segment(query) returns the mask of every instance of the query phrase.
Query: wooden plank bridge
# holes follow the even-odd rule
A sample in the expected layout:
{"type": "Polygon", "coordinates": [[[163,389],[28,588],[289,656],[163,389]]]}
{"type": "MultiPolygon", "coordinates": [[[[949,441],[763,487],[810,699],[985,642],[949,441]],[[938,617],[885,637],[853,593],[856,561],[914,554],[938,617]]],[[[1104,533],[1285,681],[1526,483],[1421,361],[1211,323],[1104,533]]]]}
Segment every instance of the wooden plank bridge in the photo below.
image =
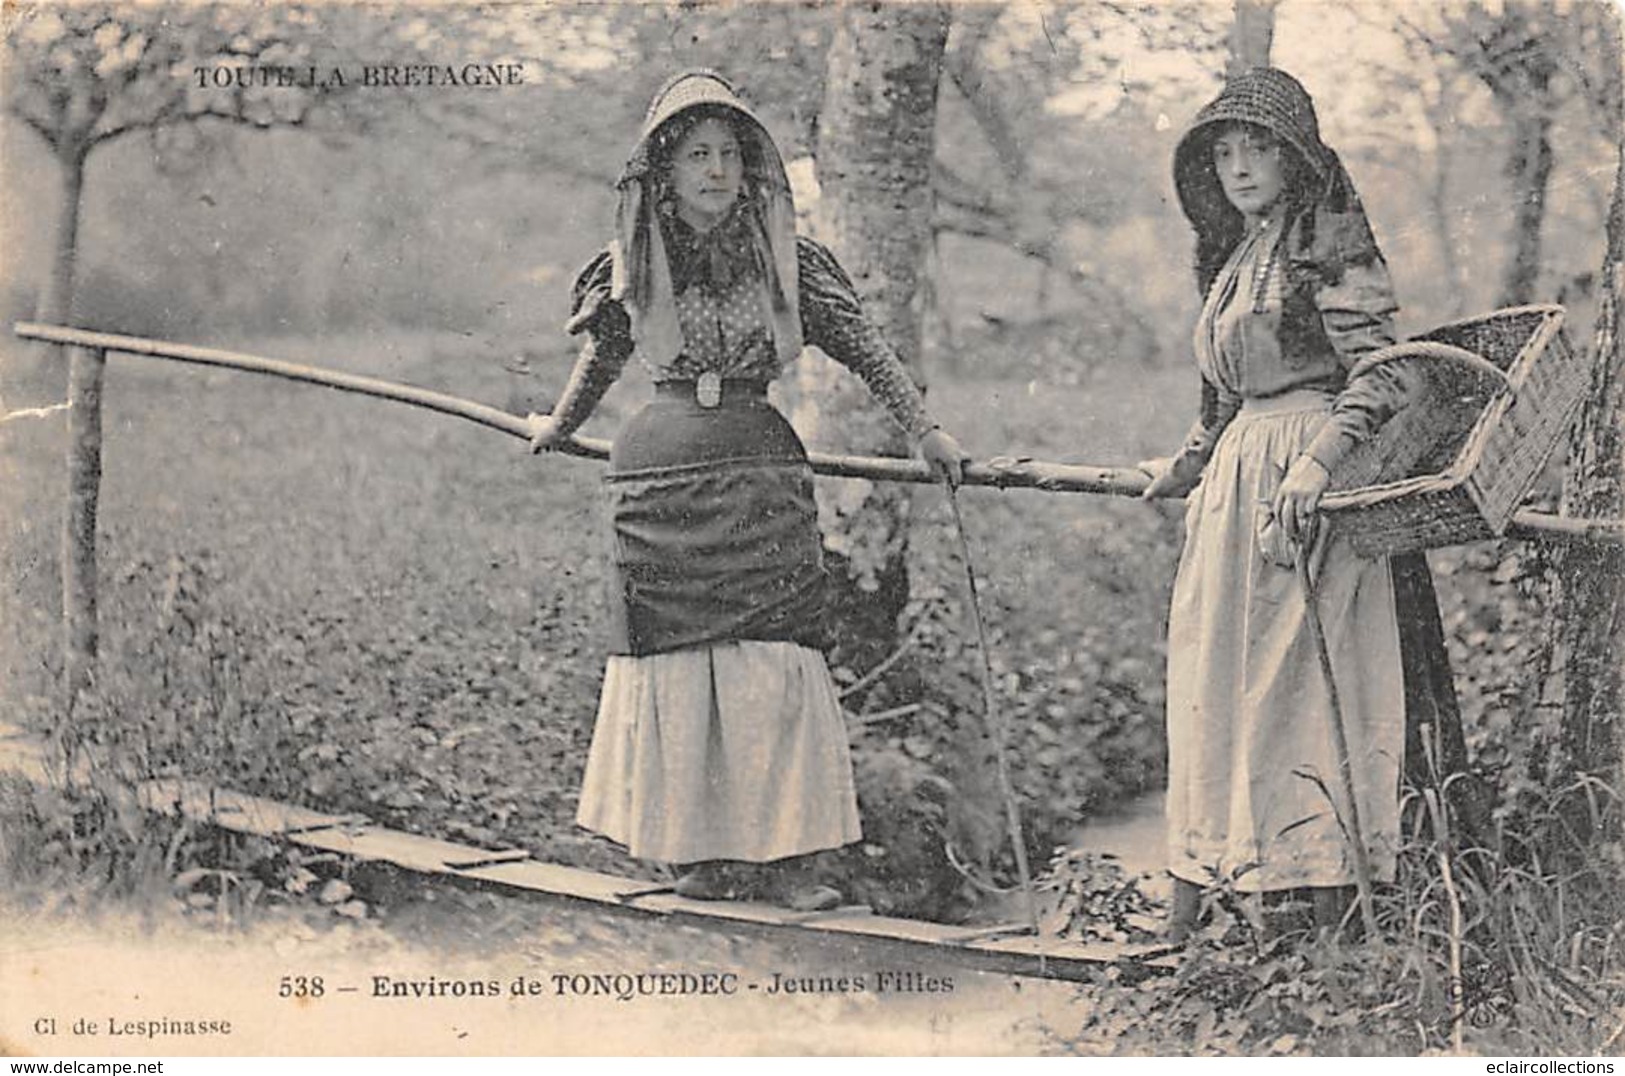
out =
{"type": "MultiPolygon", "coordinates": [[[[352,864],[385,865],[408,873],[426,882],[481,888],[521,898],[583,906],[607,915],[662,918],[704,928],[764,938],[793,937],[858,946],[897,957],[927,958],[981,971],[1053,979],[1080,980],[1113,965],[1154,973],[1172,968],[1174,949],[1165,945],[1089,944],[1062,938],[1031,935],[1024,924],[960,926],[876,915],[864,905],[807,914],[756,902],[704,902],[679,897],[666,885],[536,860],[524,849],[489,849],[383,827],[358,814],[315,810],[220,788],[195,779],[161,778],[137,782],[133,794],[141,807],[152,814],[180,816],[233,833],[256,836],[311,850],[336,854],[352,864]]],[[[24,731],[0,724],[0,772],[16,773],[38,783],[64,779],[52,774],[40,745],[24,731]]]]}

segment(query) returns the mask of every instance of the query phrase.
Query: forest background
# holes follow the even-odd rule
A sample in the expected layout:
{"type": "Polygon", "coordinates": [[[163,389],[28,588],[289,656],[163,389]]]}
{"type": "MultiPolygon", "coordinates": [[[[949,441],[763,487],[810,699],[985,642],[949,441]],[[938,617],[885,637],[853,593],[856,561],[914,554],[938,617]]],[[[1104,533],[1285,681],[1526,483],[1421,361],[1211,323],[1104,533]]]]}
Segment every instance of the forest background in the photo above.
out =
{"type": "MultiPolygon", "coordinates": [[[[448,7],[8,5],[4,111],[0,115],[0,314],[243,350],[407,381],[525,412],[545,409],[574,359],[562,326],[573,274],[608,238],[615,180],[652,92],[677,69],[713,66],[741,85],[791,160],[805,228],[831,241],[923,382],[938,415],[974,454],[1122,465],[1173,449],[1194,414],[1192,242],[1168,173],[1177,135],[1233,64],[1268,60],[1297,74],[1317,100],[1323,134],[1352,171],[1394,273],[1407,334],[1513,302],[1562,302],[1576,346],[1587,347],[1612,279],[1605,268],[1620,141],[1619,13],[1608,3],[1099,3],[994,5],[620,4],[448,7]],[[828,163],[866,129],[850,86],[884,88],[913,107],[913,140],[870,146],[870,162],[896,160],[897,211],[920,241],[887,252],[853,215],[864,162],[828,163]],[[366,63],[523,64],[521,86],[369,89],[354,73],[366,63]],[[259,65],[350,72],[347,87],[223,86],[195,73],[259,65]]],[[[137,774],[184,772],[315,806],[360,810],[392,825],[629,873],[649,872],[571,825],[594,710],[603,639],[595,464],[544,457],[445,418],[256,379],[114,358],[105,371],[99,547],[99,657],[79,671],[63,641],[62,528],[68,363],[8,336],[0,341],[5,542],[0,551],[0,713],[37,731],[110,744],[137,774]],[[70,719],[63,688],[83,675],[92,687],[70,719]]],[[[1179,508],[1073,495],[963,493],[1030,849],[1061,897],[1089,890],[1101,868],[1062,850],[1082,824],[1160,786],[1163,617],[1181,530],[1179,508]]],[[[851,716],[868,840],[837,868],[877,910],[939,918],[974,917],[984,898],[969,876],[1011,879],[957,551],[942,497],[829,480],[820,488],[833,565],[850,581],[835,663],[851,716]]],[[[1576,765],[1565,710],[1558,554],[1511,540],[1442,551],[1434,561],[1474,768],[1492,791],[1498,824],[1534,825],[1577,774],[1618,775],[1616,731],[1576,765]]],[[[896,452],[875,419],[812,357],[779,391],[815,448],[896,452]]],[[[634,372],[587,431],[606,435],[649,391],[634,372]]],[[[1564,497],[1565,447],[1530,504],[1553,509],[1564,497]]]]}

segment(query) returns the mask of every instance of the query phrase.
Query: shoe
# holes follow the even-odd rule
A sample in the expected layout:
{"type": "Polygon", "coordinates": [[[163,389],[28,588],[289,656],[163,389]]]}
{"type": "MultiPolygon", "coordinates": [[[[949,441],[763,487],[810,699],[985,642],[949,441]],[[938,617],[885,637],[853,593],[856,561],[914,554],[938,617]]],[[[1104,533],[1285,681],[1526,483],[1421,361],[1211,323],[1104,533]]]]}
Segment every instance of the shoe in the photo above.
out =
{"type": "Polygon", "coordinates": [[[843,896],[840,891],[830,886],[815,884],[801,887],[775,895],[774,903],[797,912],[817,912],[835,909],[842,904],[843,896]]]}
{"type": "Polygon", "coordinates": [[[798,912],[813,912],[826,911],[840,906],[844,897],[839,890],[818,880],[817,861],[811,854],[778,860],[761,867],[758,876],[758,897],[777,906],[798,912]]]}
{"type": "Polygon", "coordinates": [[[1163,940],[1170,945],[1184,945],[1198,927],[1202,891],[1200,886],[1176,876],[1173,880],[1173,908],[1164,928],[1163,940]]]}
{"type": "Polygon", "coordinates": [[[696,864],[678,878],[673,887],[673,892],[685,898],[704,901],[722,901],[739,899],[739,887],[726,861],[705,861],[696,864]]]}
{"type": "Polygon", "coordinates": [[[1310,892],[1315,930],[1322,937],[1339,937],[1345,940],[1357,940],[1362,932],[1360,917],[1350,915],[1355,899],[1355,890],[1353,886],[1333,886],[1329,887],[1311,887],[1310,892]]]}

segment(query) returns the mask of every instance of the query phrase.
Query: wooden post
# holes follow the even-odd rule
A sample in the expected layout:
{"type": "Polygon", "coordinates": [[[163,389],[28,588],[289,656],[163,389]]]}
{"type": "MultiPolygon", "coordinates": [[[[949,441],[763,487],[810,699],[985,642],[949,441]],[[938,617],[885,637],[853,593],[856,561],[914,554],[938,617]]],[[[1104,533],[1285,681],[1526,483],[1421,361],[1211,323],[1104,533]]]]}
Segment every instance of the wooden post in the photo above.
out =
{"type": "Polygon", "coordinates": [[[98,651],[96,528],[101,469],[102,426],[101,399],[105,352],[99,349],[73,348],[70,353],[69,398],[68,498],[62,545],[62,595],[65,632],[64,686],[70,713],[92,680],[98,651]]]}

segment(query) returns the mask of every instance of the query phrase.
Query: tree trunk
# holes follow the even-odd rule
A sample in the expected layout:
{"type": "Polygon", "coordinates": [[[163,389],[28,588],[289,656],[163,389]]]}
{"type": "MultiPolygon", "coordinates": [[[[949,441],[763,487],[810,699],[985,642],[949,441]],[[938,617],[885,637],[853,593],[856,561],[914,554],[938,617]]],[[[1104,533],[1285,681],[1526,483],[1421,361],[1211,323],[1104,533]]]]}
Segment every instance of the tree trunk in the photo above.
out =
{"type": "Polygon", "coordinates": [[[65,685],[69,707],[90,684],[98,654],[97,551],[97,518],[101,472],[102,419],[101,410],[104,352],[74,348],[72,352],[69,386],[68,504],[62,546],[62,580],[65,632],[65,685]]]}
{"type": "MultiPolygon", "coordinates": [[[[831,247],[853,281],[866,308],[918,381],[924,295],[923,280],[930,246],[933,203],[932,170],[937,94],[949,22],[947,10],[935,4],[878,5],[850,4],[841,9],[831,47],[816,157],[821,195],[813,219],[814,232],[831,247]]],[[[845,637],[885,651],[894,645],[897,620],[909,596],[905,559],[909,496],[904,489],[854,482],[820,488],[820,512],[832,569],[832,611],[845,637]]],[[[848,452],[907,455],[911,444],[855,380],[829,362],[802,362],[797,381],[799,402],[794,416],[811,443],[848,452]]]]}
{"type": "Polygon", "coordinates": [[[59,209],[51,269],[45,293],[38,307],[37,319],[48,324],[64,324],[72,317],[73,309],[77,255],[77,242],[85,168],[88,153],[86,147],[68,147],[57,155],[62,171],[62,201],[59,209]]]}
{"type": "Polygon", "coordinates": [[[1534,302],[1541,264],[1542,230],[1548,181],[1553,165],[1553,154],[1549,137],[1550,119],[1528,102],[1503,98],[1503,105],[1512,122],[1513,142],[1507,165],[1507,173],[1512,185],[1514,215],[1512,241],[1513,253],[1507,267],[1500,300],[1503,307],[1534,302]]]}
{"type": "MultiPolygon", "coordinates": [[[[1617,788],[1625,788],[1625,770],[1620,731],[1622,699],[1621,657],[1625,654],[1625,550],[1613,545],[1569,543],[1558,556],[1558,619],[1564,686],[1562,741],[1565,770],[1598,777],[1617,788]]],[[[1562,502],[1563,514],[1591,518],[1618,518],[1625,513],[1625,345],[1620,334],[1620,315],[1625,306],[1625,149],[1620,148],[1607,228],[1607,247],[1600,275],[1599,307],[1593,342],[1590,393],[1572,436],[1562,502]]]]}
{"type": "MultiPolygon", "coordinates": [[[[98,650],[96,526],[101,470],[101,399],[104,358],[103,352],[69,348],[68,412],[67,505],[61,549],[62,596],[65,637],[64,686],[69,710],[91,680],[98,650]]],[[[62,154],[63,190],[49,289],[41,311],[42,320],[56,325],[72,321],[79,219],[87,153],[83,147],[71,147],[62,154]]]]}
{"type": "Polygon", "coordinates": [[[1541,240],[1548,183],[1554,160],[1550,139],[1551,118],[1560,101],[1552,89],[1553,79],[1561,75],[1563,46],[1554,42],[1548,28],[1550,6],[1517,0],[1507,0],[1503,5],[1475,6],[1457,31],[1462,41],[1462,58],[1489,91],[1511,134],[1505,170],[1511,189],[1513,220],[1509,242],[1511,256],[1505,267],[1499,301],[1502,305],[1521,305],[1534,301],[1541,267],[1541,240]]]}
{"type": "Polygon", "coordinates": [[[1455,101],[1446,81],[1436,98],[1427,98],[1425,104],[1428,120],[1434,134],[1435,147],[1428,193],[1432,229],[1451,298],[1449,312],[1456,319],[1465,314],[1466,285],[1451,223],[1454,208],[1450,187],[1450,169],[1451,155],[1449,147],[1455,112],[1455,101]]]}
{"type": "Polygon", "coordinates": [[[1252,68],[1269,66],[1272,47],[1276,8],[1280,0],[1235,0],[1233,21],[1229,38],[1229,49],[1226,72],[1229,77],[1252,68]]]}

